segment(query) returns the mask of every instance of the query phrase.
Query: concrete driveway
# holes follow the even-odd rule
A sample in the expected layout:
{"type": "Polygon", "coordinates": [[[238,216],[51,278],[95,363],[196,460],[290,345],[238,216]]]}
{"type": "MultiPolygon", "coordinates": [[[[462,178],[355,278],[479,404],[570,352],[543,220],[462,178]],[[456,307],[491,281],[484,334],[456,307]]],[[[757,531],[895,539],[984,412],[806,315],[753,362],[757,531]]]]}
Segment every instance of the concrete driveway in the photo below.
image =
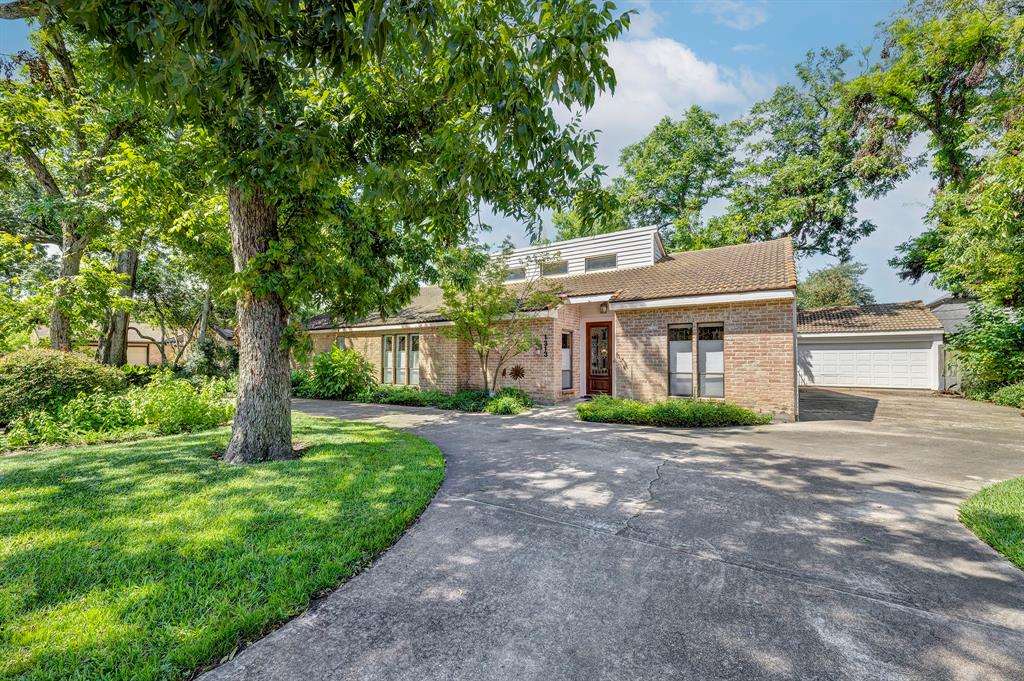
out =
{"type": "Polygon", "coordinates": [[[1024,679],[1024,575],[958,524],[955,508],[971,492],[992,481],[1024,474],[1024,420],[1013,409],[931,396],[815,389],[802,393],[804,422],[712,431],[671,431],[573,422],[564,408],[518,417],[497,417],[341,403],[297,402],[302,411],[409,428],[437,443],[448,457],[448,479],[419,522],[377,563],[299,617],[206,676],[213,679],[545,679],[1024,679]]]}

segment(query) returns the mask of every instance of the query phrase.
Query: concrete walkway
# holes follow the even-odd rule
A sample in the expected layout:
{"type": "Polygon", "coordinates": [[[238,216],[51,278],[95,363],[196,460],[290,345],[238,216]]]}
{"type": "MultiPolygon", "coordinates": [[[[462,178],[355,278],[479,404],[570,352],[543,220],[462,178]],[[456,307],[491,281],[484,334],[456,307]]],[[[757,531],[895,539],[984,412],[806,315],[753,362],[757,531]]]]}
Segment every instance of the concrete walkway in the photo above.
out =
{"type": "Polygon", "coordinates": [[[988,482],[1024,474],[1024,420],[1014,410],[930,396],[820,390],[804,392],[802,423],[708,431],[672,431],[576,423],[559,409],[512,418],[340,403],[298,402],[302,411],[411,429],[437,443],[449,459],[446,482],[419,522],[374,566],[204,679],[552,680],[557,679],[1024,679],[1024,576],[957,522],[956,504],[988,482]]]}

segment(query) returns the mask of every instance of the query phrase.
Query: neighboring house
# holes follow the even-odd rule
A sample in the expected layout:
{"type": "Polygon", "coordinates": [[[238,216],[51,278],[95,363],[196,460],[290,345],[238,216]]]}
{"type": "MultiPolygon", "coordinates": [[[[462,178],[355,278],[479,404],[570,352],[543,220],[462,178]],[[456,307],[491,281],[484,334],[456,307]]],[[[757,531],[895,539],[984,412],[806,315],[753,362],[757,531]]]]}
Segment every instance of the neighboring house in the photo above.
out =
{"type": "Polygon", "coordinates": [[[959,330],[960,325],[965,322],[970,312],[970,306],[978,301],[974,299],[954,296],[944,296],[926,305],[940,321],[946,334],[952,334],[959,330]]]}
{"type": "MultiPolygon", "coordinates": [[[[129,326],[127,342],[127,363],[134,365],[161,365],[160,340],[160,329],[144,324],[132,322],[129,326]]],[[[45,342],[49,340],[49,329],[45,326],[40,326],[33,331],[34,342],[45,342]]],[[[91,356],[95,356],[98,345],[97,341],[79,346],[78,350],[91,356]]],[[[169,337],[165,345],[169,359],[173,359],[176,349],[174,338],[169,337]]]]}
{"type": "Polygon", "coordinates": [[[899,303],[877,304],[799,310],[798,319],[798,363],[800,382],[804,385],[851,387],[940,389],[943,381],[943,362],[942,358],[943,324],[920,300],[899,303]]]}
{"type": "MultiPolygon", "coordinates": [[[[508,362],[498,386],[518,385],[540,402],[553,403],[601,393],[652,401],[671,396],[724,399],[765,412],[793,416],[797,415],[795,269],[792,242],[787,239],[687,252],[666,253],[657,229],[648,227],[516,250],[509,256],[510,282],[541,276],[549,278],[560,288],[562,303],[555,308],[537,312],[531,321],[538,346],[508,362]],[[520,382],[510,378],[515,364],[526,370],[520,382]]],[[[317,351],[326,350],[336,343],[357,349],[373,363],[382,383],[415,385],[448,391],[482,387],[477,356],[468,345],[441,333],[450,323],[440,312],[443,297],[437,287],[424,287],[409,306],[387,319],[374,315],[354,324],[340,326],[324,315],[314,318],[309,325],[317,351]]]]}

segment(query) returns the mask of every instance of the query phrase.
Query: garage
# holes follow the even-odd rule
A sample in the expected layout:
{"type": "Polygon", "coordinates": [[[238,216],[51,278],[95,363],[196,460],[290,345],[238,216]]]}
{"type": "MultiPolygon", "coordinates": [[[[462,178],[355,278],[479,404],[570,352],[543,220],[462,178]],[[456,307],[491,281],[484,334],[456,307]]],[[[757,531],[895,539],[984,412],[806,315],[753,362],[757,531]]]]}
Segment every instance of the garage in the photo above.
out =
{"type": "Polygon", "coordinates": [[[941,323],[919,300],[906,303],[882,304],[801,310],[799,314],[797,371],[800,384],[820,386],[913,389],[938,389],[941,349],[943,336],[941,323]]]}

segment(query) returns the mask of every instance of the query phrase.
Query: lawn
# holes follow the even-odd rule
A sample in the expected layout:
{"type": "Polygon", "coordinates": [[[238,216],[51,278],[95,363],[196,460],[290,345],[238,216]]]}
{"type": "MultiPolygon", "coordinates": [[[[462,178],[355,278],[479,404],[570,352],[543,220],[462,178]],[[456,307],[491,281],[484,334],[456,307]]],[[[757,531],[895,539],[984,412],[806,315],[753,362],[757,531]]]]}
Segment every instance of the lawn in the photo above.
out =
{"type": "Polygon", "coordinates": [[[1024,570],[1024,477],[1018,477],[984,488],[961,505],[960,512],[961,521],[980,538],[1020,568],[1024,570]]]}
{"type": "Polygon", "coordinates": [[[130,444],[35,451],[0,456],[0,678],[99,678],[122,679],[187,678],[195,668],[215,662],[306,608],[314,595],[338,585],[390,545],[427,505],[444,476],[442,452],[422,438],[371,425],[295,415],[295,440],[311,445],[300,460],[243,466],[223,464],[214,458],[227,445],[228,429],[153,439],[130,444]]]}

